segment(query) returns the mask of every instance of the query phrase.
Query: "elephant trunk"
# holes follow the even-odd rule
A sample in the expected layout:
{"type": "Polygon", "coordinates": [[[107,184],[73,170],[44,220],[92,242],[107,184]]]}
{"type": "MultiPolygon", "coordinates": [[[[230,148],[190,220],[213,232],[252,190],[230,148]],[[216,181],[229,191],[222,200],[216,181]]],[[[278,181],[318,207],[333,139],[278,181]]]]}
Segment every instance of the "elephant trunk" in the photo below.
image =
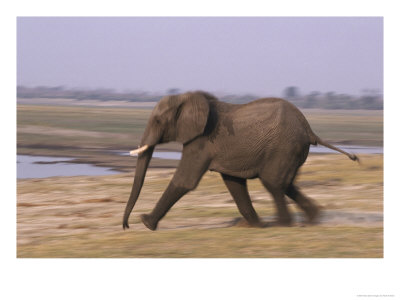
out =
{"type": "Polygon", "coordinates": [[[131,212],[137,200],[141,190],[149,163],[151,159],[154,150],[154,146],[150,146],[145,151],[140,153],[138,157],[137,162],[135,174],[134,181],[129,199],[126,206],[124,215],[123,220],[123,229],[129,228],[128,220],[131,212]]]}

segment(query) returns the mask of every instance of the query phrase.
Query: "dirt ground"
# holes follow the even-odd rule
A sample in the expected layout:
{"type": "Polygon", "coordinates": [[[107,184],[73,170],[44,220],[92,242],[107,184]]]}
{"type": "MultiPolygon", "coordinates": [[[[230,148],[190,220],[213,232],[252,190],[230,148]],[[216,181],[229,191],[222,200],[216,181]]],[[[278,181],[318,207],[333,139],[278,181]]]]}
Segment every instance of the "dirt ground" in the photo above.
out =
{"type": "MultiPolygon", "coordinates": [[[[300,175],[298,184],[306,194],[316,200],[322,208],[320,224],[306,227],[303,222],[303,215],[291,201],[287,201],[296,221],[292,227],[284,228],[275,227],[259,229],[249,228],[242,224],[239,212],[217,173],[209,172],[204,176],[198,188],[185,196],[175,205],[161,222],[156,232],[151,232],[140,222],[139,215],[152,209],[166,187],[175,169],[149,169],[142,192],[130,218],[130,229],[122,231],[122,217],[133,179],[133,173],[105,176],[54,177],[42,179],[18,179],[17,204],[17,257],[24,257],[383,257],[383,188],[382,171],[383,163],[381,154],[362,157],[364,163],[360,166],[337,155],[317,155],[309,158],[300,175]],[[119,245],[117,250],[112,245],[119,245]]],[[[250,180],[249,189],[256,210],[265,222],[274,220],[275,209],[270,196],[257,180],[250,180]]]]}

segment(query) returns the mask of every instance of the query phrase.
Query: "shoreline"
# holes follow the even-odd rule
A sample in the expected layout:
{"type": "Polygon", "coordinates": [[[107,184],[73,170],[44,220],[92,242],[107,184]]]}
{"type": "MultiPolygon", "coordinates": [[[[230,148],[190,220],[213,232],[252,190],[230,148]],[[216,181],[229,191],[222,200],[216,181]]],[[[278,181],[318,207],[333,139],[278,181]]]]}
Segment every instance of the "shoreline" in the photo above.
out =
{"type": "MultiPolygon", "coordinates": [[[[136,168],[137,157],[128,156],[128,151],[126,151],[127,155],[123,155],[124,151],[114,149],[94,148],[96,149],[78,148],[72,148],[74,153],[69,153],[63,150],[70,150],[72,149],[63,149],[62,153],[57,147],[52,148],[48,148],[44,147],[32,148],[18,148],[17,155],[35,156],[68,158],[68,160],[63,161],[63,163],[72,164],[86,164],[99,167],[108,168],[112,171],[115,171],[123,173],[129,172],[136,168]]],[[[176,168],[180,160],[181,159],[177,159],[153,157],[150,164],[149,168],[176,168]]],[[[331,152],[324,152],[327,150],[323,147],[317,152],[310,151],[309,156],[340,155],[342,154],[331,152]]],[[[355,145],[351,147],[370,148],[382,148],[382,153],[363,153],[350,150],[350,152],[353,152],[358,155],[384,155],[383,147],[367,147],[355,145]]],[[[180,149],[168,147],[161,147],[156,150],[157,152],[174,153],[181,153],[180,149]]],[[[45,164],[55,164],[60,162],[56,161],[54,162],[45,162],[45,164]]],[[[39,164],[43,162],[35,162],[39,164]]]]}
{"type": "MultiPolygon", "coordinates": [[[[97,167],[109,169],[104,171],[99,170],[99,173],[106,172],[118,172],[118,175],[128,174],[136,170],[136,157],[126,156],[116,156],[114,158],[115,162],[97,162],[91,159],[79,158],[68,160],[49,162],[34,162],[34,164],[43,165],[45,166],[59,163],[68,164],[83,164],[97,167]],[[118,166],[124,164],[123,168],[118,166]]],[[[305,165],[311,164],[312,165],[314,161],[325,161],[340,160],[344,162],[348,160],[343,154],[337,153],[310,153],[305,163],[299,171],[303,170],[305,165]]],[[[176,169],[180,160],[167,159],[153,158],[148,168],[152,170],[159,171],[165,170],[168,171],[172,171],[176,169]]],[[[45,177],[17,178],[17,180],[42,179],[56,177],[95,176],[112,176],[112,174],[79,175],[53,175],[45,177]]],[[[383,158],[384,154],[357,154],[363,163],[371,159],[379,158],[383,158]]],[[[63,156],[61,157],[65,158],[67,157],[63,156]]]]}

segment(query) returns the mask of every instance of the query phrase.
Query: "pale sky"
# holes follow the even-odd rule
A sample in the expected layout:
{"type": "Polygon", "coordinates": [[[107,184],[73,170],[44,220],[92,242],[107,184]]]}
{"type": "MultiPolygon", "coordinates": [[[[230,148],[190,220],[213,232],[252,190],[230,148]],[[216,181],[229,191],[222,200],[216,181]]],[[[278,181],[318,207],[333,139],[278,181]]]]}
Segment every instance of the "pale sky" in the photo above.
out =
{"type": "Polygon", "coordinates": [[[357,95],[364,89],[376,89],[383,92],[383,17],[221,17],[217,18],[205,17],[164,17],[160,18],[146,17],[51,17],[18,17],[17,22],[17,84],[29,86],[64,86],[68,88],[111,88],[119,91],[138,90],[153,92],[163,92],[170,88],[178,88],[182,90],[203,90],[212,92],[253,93],[262,96],[280,96],[286,86],[297,86],[303,94],[313,91],[345,93],[357,95]]]}

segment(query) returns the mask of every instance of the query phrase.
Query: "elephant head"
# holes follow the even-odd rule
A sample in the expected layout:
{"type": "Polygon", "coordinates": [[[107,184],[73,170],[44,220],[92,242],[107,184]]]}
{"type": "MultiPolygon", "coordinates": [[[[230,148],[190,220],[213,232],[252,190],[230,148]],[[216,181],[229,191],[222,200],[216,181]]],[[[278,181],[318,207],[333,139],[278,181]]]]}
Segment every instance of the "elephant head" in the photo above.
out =
{"type": "Polygon", "coordinates": [[[200,92],[191,92],[186,94],[176,95],[170,95],[162,98],[155,107],[151,114],[141,140],[141,143],[139,148],[130,152],[131,155],[138,155],[137,163],[134,181],[131,193],[125,211],[123,221],[123,228],[129,228],[128,221],[129,216],[136,202],[143,184],[146,172],[154,150],[154,147],[158,144],[174,141],[180,142],[186,144],[203,134],[208,120],[210,100],[214,97],[206,93],[200,92]]]}

